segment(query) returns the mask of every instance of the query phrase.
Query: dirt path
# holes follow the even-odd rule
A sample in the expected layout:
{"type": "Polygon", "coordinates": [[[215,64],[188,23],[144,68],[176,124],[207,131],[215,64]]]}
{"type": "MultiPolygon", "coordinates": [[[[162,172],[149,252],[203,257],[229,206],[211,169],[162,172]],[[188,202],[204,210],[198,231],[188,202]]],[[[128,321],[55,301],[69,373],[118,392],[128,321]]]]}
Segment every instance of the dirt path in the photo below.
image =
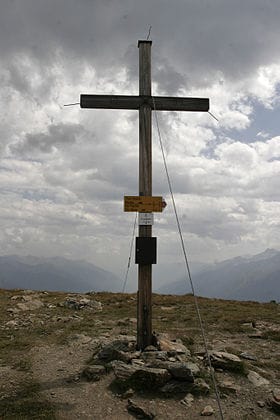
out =
{"type": "MultiPolygon", "coordinates": [[[[55,405],[57,419],[87,419],[102,420],[100,419],[121,420],[132,419],[133,417],[127,410],[127,399],[122,399],[112,393],[109,386],[113,378],[113,374],[106,375],[100,382],[86,382],[78,376],[85,366],[85,362],[91,355],[94,347],[89,344],[83,345],[77,343],[69,346],[60,346],[41,347],[33,349],[32,354],[33,376],[40,383],[42,391],[42,395],[53,404],[55,405]]],[[[186,419],[186,416],[193,419],[197,418],[201,418],[200,412],[206,404],[205,401],[198,401],[195,408],[190,410],[183,406],[179,401],[167,400],[149,400],[140,396],[133,396],[133,400],[137,402],[148,411],[156,413],[159,420],[168,419],[186,419]]],[[[216,403],[211,399],[211,404],[216,403]]],[[[214,415],[212,418],[219,418],[214,415]]]]}
{"type": "MultiPolygon", "coordinates": [[[[69,345],[41,347],[34,348],[31,353],[34,379],[40,383],[42,396],[55,406],[56,418],[68,420],[81,419],[90,419],[99,420],[103,419],[118,420],[132,419],[133,415],[127,412],[127,399],[121,399],[110,390],[109,386],[113,378],[112,372],[97,382],[88,382],[79,377],[84,367],[86,362],[91,356],[94,350],[95,346],[90,343],[82,344],[78,341],[69,345]]],[[[211,419],[220,419],[216,401],[213,395],[196,399],[190,408],[181,404],[179,399],[148,399],[136,394],[131,398],[147,411],[154,413],[157,420],[190,419],[200,419],[202,410],[206,405],[210,405],[216,410],[211,419]]],[[[261,399],[262,391],[253,392],[253,386],[248,398],[248,380],[239,379],[242,391],[237,397],[233,396],[221,401],[225,419],[262,419],[266,420],[277,418],[275,414],[265,411],[256,405],[257,398],[261,399]]]]}
{"type": "MultiPolygon", "coordinates": [[[[38,418],[51,420],[58,419],[124,420],[134,418],[127,410],[128,397],[122,399],[111,386],[113,373],[106,374],[97,382],[89,382],[80,376],[99,343],[107,340],[112,341],[118,335],[135,335],[135,296],[105,293],[94,295],[94,299],[102,303],[102,310],[93,311],[88,309],[75,310],[64,306],[68,296],[62,293],[35,293],[28,291],[3,291],[0,295],[0,313],[2,320],[0,327],[0,418],[5,420],[38,418]],[[38,301],[42,301],[40,308],[36,309],[25,306],[38,301]],[[18,303],[24,304],[24,309],[20,308],[18,303]]],[[[223,396],[221,402],[224,420],[275,419],[279,416],[270,410],[267,401],[272,395],[272,390],[280,390],[280,320],[279,306],[274,304],[260,304],[252,302],[226,302],[201,298],[200,302],[208,325],[207,332],[207,339],[210,349],[239,355],[243,352],[256,356],[254,361],[245,360],[246,370],[243,374],[237,374],[228,369],[216,369],[216,375],[219,386],[226,380],[234,385],[235,391],[231,393],[222,392],[223,396]],[[251,370],[270,382],[263,386],[256,386],[249,381],[246,373],[251,370]],[[257,320],[257,328],[252,326],[252,319],[257,320]]],[[[204,351],[203,343],[193,320],[193,307],[190,302],[191,297],[165,296],[154,296],[154,323],[156,331],[163,331],[182,340],[191,351],[193,360],[201,368],[201,372],[207,375],[207,369],[201,357],[204,351]]],[[[211,418],[220,419],[217,403],[212,390],[209,396],[195,397],[189,407],[180,403],[184,395],[168,399],[159,394],[153,396],[142,393],[134,393],[130,398],[147,412],[154,413],[156,420],[193,419],[201,419],[201,412],[207,405],[211,405],[215,411],[211,418]]]]}

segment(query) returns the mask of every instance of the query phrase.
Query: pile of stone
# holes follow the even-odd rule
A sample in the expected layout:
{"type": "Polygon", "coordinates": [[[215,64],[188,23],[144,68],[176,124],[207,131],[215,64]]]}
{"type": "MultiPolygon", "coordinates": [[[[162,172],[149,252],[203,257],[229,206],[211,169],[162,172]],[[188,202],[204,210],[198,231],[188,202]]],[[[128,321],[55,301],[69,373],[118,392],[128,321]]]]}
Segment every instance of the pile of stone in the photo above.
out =
{"type": "MultiPolygon", "coordinates": [[[[207,396],[210,392],[211,377],[208,362],[209,355],[212,367],[220,373],[226,372],[239,373],[255,387],[263,387],[265,392],[269,391],[269,381],[255,372],[248,369],[241,358],[233,354],[224,351],[212,350],[207,357],[203,352],[192,355],[189,350],[180,339],[173,340],[167,335],[163,334],[155,337],[155,345],[148,346],[142,351],[137,350],[135,337],[121,335],[112,339],[99,343],[98,349],[92,359],[91,364],[84,369],[83,376],[90,381],[97,381],[109,371],[113,371],[113,382],[120,397],[128,399],[127,410],[140,418],[154,419],[154,414],[145,412],[144,408],[131,399],[135,392],[159,393],[164,397],[180,396],[182,405],[189,407],[193,404],[195,396],[207,396]]],[[[226,376],[218,379],[218,386],[221,397],[229,395],[238,395],[241,391],[241,387],[235,383],[234,378],[226,376]]],[[[270,394],[269,398],[257,402],[259,407],[268,407],[276,413],[280,414],[280,389],[274,389],[270,394]]],[[[211,416],[214,412],[213,408],[207,405],[201,412],[201,416],[211,416]]],[[[243,358],[253,361],[257,359],[248,353],[241,353],[243,358]]]]}
{"type": "Polygon", "coordinates": [[[83,297],[68,296],[65,301],[64,300],[63,306],[70,309],[77,310],[87,309],[91,310],[100,311],[102,310],[102,306],[101,302],[83,297]]]}
{"type": "Polygon", "coordinates": [[[106,372],[104,366],[113,370],[116,384],[123,393],[130,388],[137,390],[145,390],[154,392],[158,392],[168,395],[191,392],[193,394],[205,394],[209,393],[210,389],[209,385],[201,377],[201,369],[193,360],[190,352],[184,345],[181,340],[171,340],[163,335],[157,338],[157,346],[147,346],[142,352],[136,350],[136,341],[134,337],[125,336],[104,345],[95,356],[94,365],[88,366],[84,371],[84,376],[90,380],[99,380],[101,375],[106,372]]]}
{"type": "Polygon", "coordinates": [[[233,354],[227,352],[221,351],[211,351],[210,354],[210,358],[212,366],[216,369],[220,369],[238,373],[244,373],[244,364],[242,360],[237,356],[233,354]]]}
{"type": "Polygon", "coordinates": [[[29,293],[29,295],[26,291],[24,295],[16,295],[11,297],[11,300],[14,302],[20,301],[12,308],[8,308],[8,311],[15,314],[20,312],[21,311],[30,311],[38,309],[44,306],[44,304],[40,299],[40,298],[39,294],[33,293],[29,293]]]}

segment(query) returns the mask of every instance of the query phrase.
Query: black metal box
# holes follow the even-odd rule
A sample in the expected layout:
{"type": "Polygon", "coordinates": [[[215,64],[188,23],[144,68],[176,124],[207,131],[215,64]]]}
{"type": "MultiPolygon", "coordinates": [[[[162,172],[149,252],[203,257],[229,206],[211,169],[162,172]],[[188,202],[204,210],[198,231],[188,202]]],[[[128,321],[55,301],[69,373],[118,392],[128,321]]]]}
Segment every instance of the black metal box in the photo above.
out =
{"type": "Polygon", "coordinates": [[[135,263],[138,264],[148,265],[149,264],[156,264],[157,262],[157,238],[155,237],[136,237],[135,263]]]}

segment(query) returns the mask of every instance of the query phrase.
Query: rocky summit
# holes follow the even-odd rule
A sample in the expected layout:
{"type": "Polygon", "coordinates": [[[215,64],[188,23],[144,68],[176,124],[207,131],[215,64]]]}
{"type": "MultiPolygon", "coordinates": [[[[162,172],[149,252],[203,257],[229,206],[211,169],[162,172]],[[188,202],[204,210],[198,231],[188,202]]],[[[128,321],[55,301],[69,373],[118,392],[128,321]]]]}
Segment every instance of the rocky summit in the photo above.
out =
{"type": "Polygon", "coordinates": [[[153,313],[154,343],[140,352],[136,347],[136,294],[95,293],[79,294],[25,290],[0,290],[1,333],[0,350],[0,419],[15,419],[45,418],[52,419],[111,419],[122,420],[135,418],[150,419],[198,419],[202,417],[233,419],[274,419],[280,415],[280,317],[279,306],[276,302],[267,303],[227,301],[215,299],[197,298],[205,328],[206,348],[198,323],[192,296],[153,295],[153,313]]]}

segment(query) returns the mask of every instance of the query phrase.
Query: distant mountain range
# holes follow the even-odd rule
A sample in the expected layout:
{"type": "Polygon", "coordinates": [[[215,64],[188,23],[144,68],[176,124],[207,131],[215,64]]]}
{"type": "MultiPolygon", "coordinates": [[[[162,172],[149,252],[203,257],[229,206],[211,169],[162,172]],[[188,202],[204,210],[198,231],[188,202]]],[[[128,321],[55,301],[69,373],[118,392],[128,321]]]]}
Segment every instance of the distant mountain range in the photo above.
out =
{"type": "MultiPolygon", "coordinates": [[[[192,276],[196,295],[214,298],[230,299],[237,300],[253,300],[263,302],[274,300],[280,302],[280,251],[273,249],[268,249],[262,253],[252,256],[238,257],[214,264],[205,268],[201,271],[194,272],[192,276]]],[[[185,278],[165,285],[158,289],[158,292],[164,294],[183,294],[191,292],[188,278],[185,278]]]]}
{"type": "Polygon", "coordinates": [[[74,292],[101,291],[108,291],[117,292],[121,291],[121,280],[112,273],[87,262],[81,261],[74,261],[59,257],[51,258],[41,258],[30,256],[23,257],[19,256],[2,256],[0,259],[0,288],[11,289],[17,288],[24,289],[74,292]]]}
{"type": "MultiPolygon", "coordinates": [[[[262,253],[252,256],[242,256],[212,264],[196,264],[191,271],[196,295],[214,298],[245,300],[253,300],[263,302],[274,300],[280,303],[280,251],[273,249],[268,249],[262,253]]],[[[87,262],[83,261],[74,261],[59,257],[51,258],[44,258],[29,256],[1,256],[0,261],[0,288],[11,289],[17,288],[24,289],[75,292],[104,291],[120,292],[122,287],[122,280],[112,273],[87,262]]],[[[184,294],[192,292],[188,278],[179,278],[178,281],[173,281],[158,288],[155,292],[165,294],[184,294]]],[[[175,268],[174,271],[170,278],[174,277],[175,268]]]]}

